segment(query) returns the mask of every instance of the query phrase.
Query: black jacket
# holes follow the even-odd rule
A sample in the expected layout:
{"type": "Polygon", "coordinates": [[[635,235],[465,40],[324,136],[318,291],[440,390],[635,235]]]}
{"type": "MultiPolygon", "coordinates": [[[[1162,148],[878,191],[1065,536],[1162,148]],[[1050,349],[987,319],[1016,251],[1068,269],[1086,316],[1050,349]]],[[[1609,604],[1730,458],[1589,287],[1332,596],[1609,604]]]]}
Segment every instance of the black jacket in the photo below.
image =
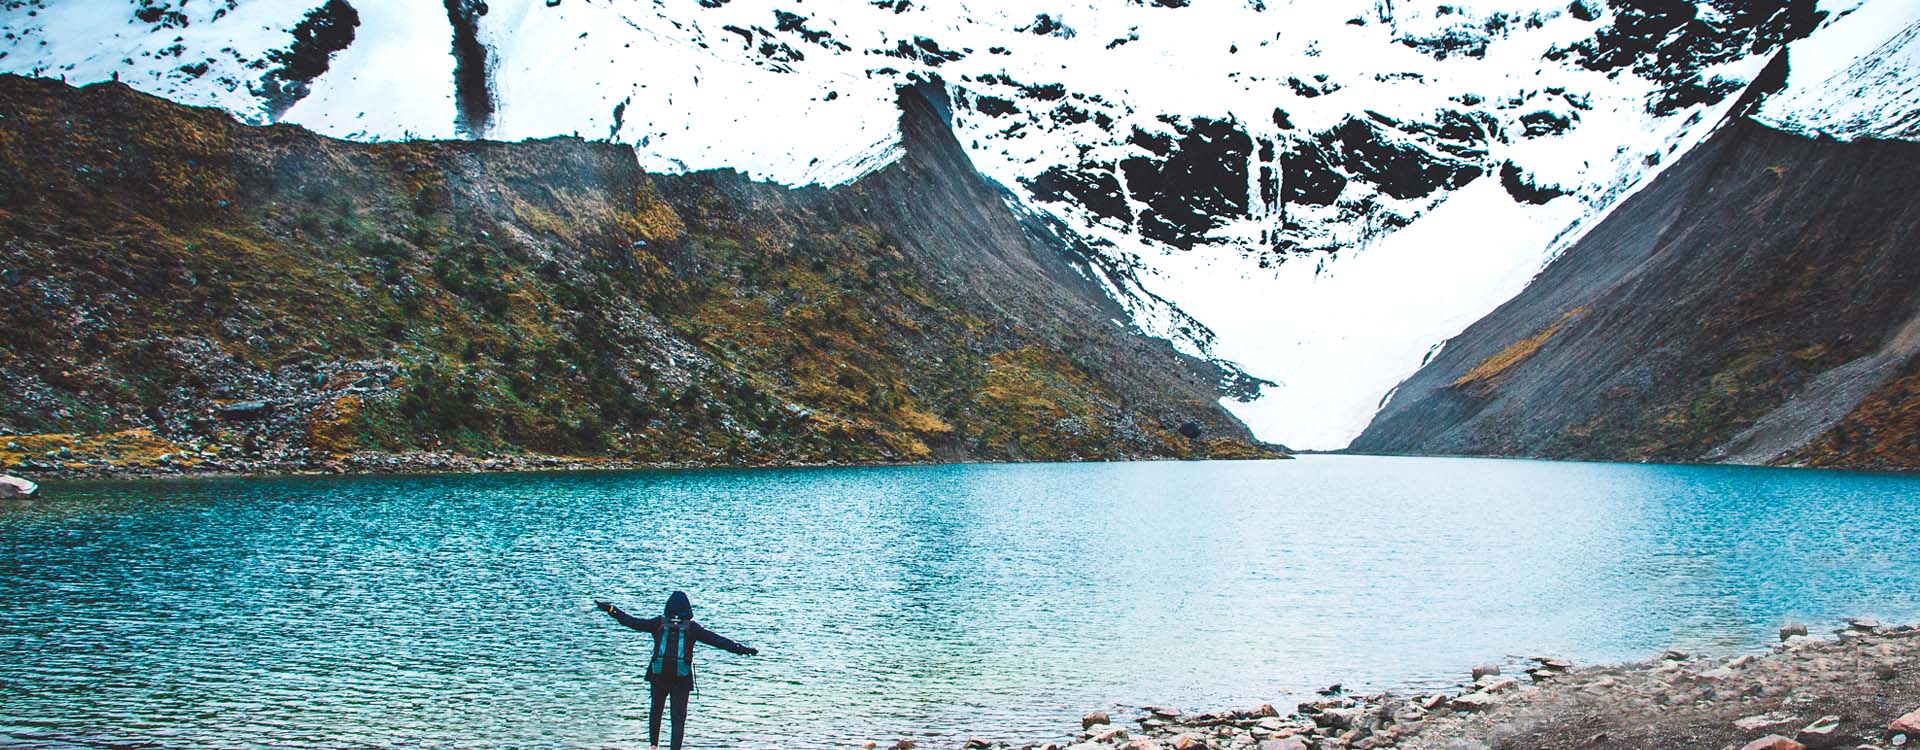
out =
{"type": "MultiPolygon", "coordinates": [[[[651,634],[655,637],[655,649],[659,649],[659,639],[665,636],[663,626],[668,616],[678,616],[686,619],[686,632],[695,642],[704,643],[738,654],[752,654],[755,650],[710,631],[691,619],[691,606],[685,603],[684,595],[676,592],[676,596],[670,599],[666,613],[660,617],[639,618],[610,605],[606,611],[619,622],[627,627],[651,634]]],[[[694,659],[692,646],[688,643],[687,654],[687,666],[690,678],[694,659]]],[[[655,673],[650,659],[647,679],[652,680],[662,676],[655,673]]]]}

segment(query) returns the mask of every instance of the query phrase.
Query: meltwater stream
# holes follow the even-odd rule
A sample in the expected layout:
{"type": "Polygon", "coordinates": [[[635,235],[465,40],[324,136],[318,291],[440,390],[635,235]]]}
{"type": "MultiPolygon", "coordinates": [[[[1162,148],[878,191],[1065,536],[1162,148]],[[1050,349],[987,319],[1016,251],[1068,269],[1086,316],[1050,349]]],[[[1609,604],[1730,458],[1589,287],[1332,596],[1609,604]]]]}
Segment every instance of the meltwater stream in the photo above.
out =
{"type": "Polygon", "coordinates": [[[1433,688],[1463,680],[1469,665],[1513,655],[1557,654],[1585,662],[1643,658],[1671,645],[1707,653],[1761,648],[1788,618],[1824,624],[1848,615],[1920,619],[1920,478],[1842,472],[1406,458],[1308,457],[1296,461],[982,466],[478,476],[202,480],[49,484],[46,498],[0,505],[0,745],[35,747],[644,747],[643,663],[649,641],[590,608],[595,596],[650,614],[672,588],[686,588],[709,628],[763,649],[753,660],[706,650],[690,728],[692,747],[836,747],[914,736],[937,748],[969,734],[1008,740],[1061,739],[1085,710],[1152,703],[1198,708],[1288,703],[1329,682],[1364,690],[1433,688]]]}

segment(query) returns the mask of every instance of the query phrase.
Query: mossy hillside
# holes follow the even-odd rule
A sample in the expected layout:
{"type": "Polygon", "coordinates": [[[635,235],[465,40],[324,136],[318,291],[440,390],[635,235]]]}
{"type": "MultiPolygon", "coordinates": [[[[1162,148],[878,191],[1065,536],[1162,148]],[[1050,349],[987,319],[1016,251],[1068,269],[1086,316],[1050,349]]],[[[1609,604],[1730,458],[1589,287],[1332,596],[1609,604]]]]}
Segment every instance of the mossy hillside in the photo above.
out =
{"type": "Polygon", "coordinates": [[[235,455],[322,457],[371,451],[530,452],[668,462],[731,463],[1265,454],[1251,444],[1182,438],[1164,424],[1091,431],[1087,424],[1127,424],[1131,411],[1068,351],[1027,358],[1034,378],[994,380],[994,357],[1034,347],[1018,319],[955,302],[901,257],[898,239],[871,225],[789,201],[753,206],[702,177],[664,178],[641,174],[627,149],[566,139],[513,144],[419,142],[368,146],[321,139],[295,127],[245,128],[217,112],[176,107],[109,84],[75,91],[48,81],[0,78],[0,265],[7,273],[0,300],[9,334],[0,344],[0,427],[13,434],[104,435],[134,430],[235,455]],[[1073,405],[1078,420],[1036,421],[1025,408],[1033,397],[1073,405]],[[234,408],[260,401],[265,413],[234,408]]]}

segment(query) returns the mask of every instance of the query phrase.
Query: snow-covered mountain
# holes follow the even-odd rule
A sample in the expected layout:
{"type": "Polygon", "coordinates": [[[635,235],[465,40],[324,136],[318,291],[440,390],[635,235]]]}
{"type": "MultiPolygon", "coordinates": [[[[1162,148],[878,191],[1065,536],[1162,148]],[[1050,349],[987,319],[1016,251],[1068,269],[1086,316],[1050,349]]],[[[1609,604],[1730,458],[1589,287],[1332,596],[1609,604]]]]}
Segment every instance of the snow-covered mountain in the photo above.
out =
{"type": "Polygon", "coordinates": [[[1778,87],[1782,49],[1809,49],[1759,115],[1780,127],[1844,137],[1912,135],[1916,0],[1382,0],[1351,2],[1256,0],[515,0],[8,0],[0,14],[0,69],[79,81],[115,79],[182,102],[220,106],[251,122],[289,121],[351,139],[578,135],[634,143],[646,168],[673,172],[727,166],[782,183],[840,184],[899,158],[895,88],[934,79],[949,87],[957,133],[979,169],[1089,241],[1113,264],[1131,267],[1149,295],[1126,294],[1139,326],[1276,383],[1251,402],[1229,405],[1263,437],[1303,448],[1340,447],[1361,430],[1389,392],[1445,340],[1517,293],[1542,266],[1622,198],[1711,132],[1749,89],[1778,87]],[[1182,328],[1157,296],[1212,329],[1182,328]]]}

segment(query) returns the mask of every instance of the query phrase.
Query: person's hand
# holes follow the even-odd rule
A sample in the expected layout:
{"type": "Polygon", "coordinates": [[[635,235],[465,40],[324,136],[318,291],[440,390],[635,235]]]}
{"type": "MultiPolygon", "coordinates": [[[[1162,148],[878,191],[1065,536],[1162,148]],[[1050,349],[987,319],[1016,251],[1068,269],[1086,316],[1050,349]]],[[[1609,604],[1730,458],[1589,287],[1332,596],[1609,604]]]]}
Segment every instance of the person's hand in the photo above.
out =
{"type": "Polygon", "coordinates": [[[610,613],[613,607],[611,603],[595,599],[594,602],[594,606],[601,611],[610,613]]]}
{"type": "Polygon", "coordinates": [[[750,647],[744,647],[743,655],[752,656],[756,656],[759,652],[758,648],[750,647]]]}

